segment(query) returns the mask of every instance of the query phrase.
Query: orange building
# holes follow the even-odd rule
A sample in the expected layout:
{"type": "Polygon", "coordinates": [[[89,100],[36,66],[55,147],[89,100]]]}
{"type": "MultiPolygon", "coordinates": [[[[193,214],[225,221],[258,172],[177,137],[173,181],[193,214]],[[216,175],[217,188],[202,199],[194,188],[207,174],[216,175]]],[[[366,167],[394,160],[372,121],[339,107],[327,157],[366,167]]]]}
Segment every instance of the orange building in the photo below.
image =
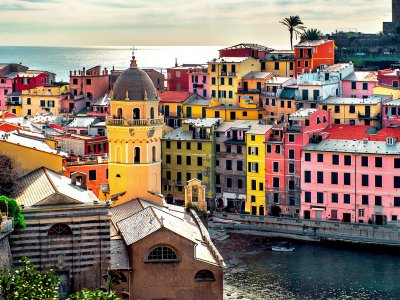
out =
{"type": "Polygon", "coordinates": [[[295,61],[295,73],[296,77],[300,74],[304,72],[305,73],[322,65],[330,65],[334,64],[335,55],[334,52],[335,44],[333,40],[316,40],[314,41],[307,41],[300,43],[294,47],[295,61]]]}

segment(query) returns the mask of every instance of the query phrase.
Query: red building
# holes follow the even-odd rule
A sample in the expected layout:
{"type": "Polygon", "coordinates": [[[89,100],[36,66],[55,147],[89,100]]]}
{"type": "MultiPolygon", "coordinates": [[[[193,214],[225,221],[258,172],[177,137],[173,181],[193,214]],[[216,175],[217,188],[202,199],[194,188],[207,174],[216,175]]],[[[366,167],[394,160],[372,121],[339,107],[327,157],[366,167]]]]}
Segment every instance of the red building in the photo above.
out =
{"type": "Polygon", "coordinates": [[[398,69],[394,70],[390,69],[386,69],[384,70],[380,70],[378,71],[378,75],[377,77],[379,85],[387,86],[395,88],[399,88],[400,74],[400,70],[398,69]]]}
{"type": "Polygon", "coordinates": [[[54,80],[55,74],[49,72],[32,70],[28,70],[24,72],[19,72],[17,76],[14,79],[14,87],[13,92],[20,92],[23,90],[32,89],[41,86],[49,86],[53,84],[54,80]]]}
{"type": "MultiPolygon", "coordinates": [[[[75,71],[70,71],[70,88],[71,92],[75,99],[83,97],[85,102],[85,107],[89,107],[102,97],[109,92],[109,83],[110,77],[107,68],[101,69],[101,66],[97,66],[86,70],[84,67],[83,70],[75,71]]],[[[72,106],[75,104],[71,101],[70,105],[72,106]]],[[[74,109],[74,107],[69,107],[70,110],[74,109]]],[[[80,107],[79,108],[75,108],[77,112],[80,107]]]]}
{"type": "Polygon", "coordinates": [[[219,50],[219,57],[252,57],[256,59],[259,59],[264,58],[265,54],[266,54],[274,50],[265,46],[260,45],[256,44],[244,43],[240,43],[242,44],[239,44],[222,49],[219,50]]]}
{"type": "Polygon", "coordinates": [[[335,54],[335,50],[334,52],[335,45],[333,40],[316,40],[314,41],[308,41],[300,43],[294,47],[295,59],[295,73],[296,77],[302,73],[306,73],[322,65],[330,65],[334,64],[335,54]]]}
{"type": "Polygon", "coordinates": [[[167,69],[167,90],[170,91],[181,91],[188,92],[189,90],[189,78],[191,75],[189,71],[191,69],[201,67],[201,65],[197,64],[184,64],[180,66],[179,67],[176,63],[175,67],[167,69]]]}
{"type": "Polygon", "coordinates": [[[309,143],[310,136],[320,132],[330,125],[330,121],[329,112],[318,109],[310,109],[303,108],[290,115],[287,123],[281,123],[276,125],[267,133],[266,144],[266,202],[269,209],[273,206],[279,206],[283,215],[297,216],[300,214],[301,198],[301,154],[303,147],[309,143]]]}

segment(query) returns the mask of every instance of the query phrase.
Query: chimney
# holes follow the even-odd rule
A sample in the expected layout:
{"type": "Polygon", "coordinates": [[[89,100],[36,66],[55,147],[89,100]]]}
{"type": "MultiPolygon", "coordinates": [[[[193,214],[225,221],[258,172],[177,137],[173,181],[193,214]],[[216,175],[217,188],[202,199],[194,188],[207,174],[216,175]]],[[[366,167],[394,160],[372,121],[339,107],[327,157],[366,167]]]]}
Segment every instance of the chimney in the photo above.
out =
{"type": "Polygon", "coordinates": [[[175,67],[178,67],[178,60],[179,59],[175,58],[175,67]]]}

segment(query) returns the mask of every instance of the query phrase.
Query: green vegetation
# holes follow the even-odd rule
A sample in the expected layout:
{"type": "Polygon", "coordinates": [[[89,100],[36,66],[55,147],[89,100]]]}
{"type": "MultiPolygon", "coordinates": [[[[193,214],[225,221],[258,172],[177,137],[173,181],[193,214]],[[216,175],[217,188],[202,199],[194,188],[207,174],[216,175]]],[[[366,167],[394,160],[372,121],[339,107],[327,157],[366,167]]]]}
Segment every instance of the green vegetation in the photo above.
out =
{"type": "Polygon", "coordinates": [[[6,300],[24,299],[29,300],[59,300],[58,286],[59,284],[59,279],[52,270],[51,270],[46,273],[41,273],[35,270],[31,263],[25,258],[22,259],[23,266],[13,271],[8,272],[4,271],[0,271],[0,296],[6,300]]]}
{"type": "Polygon", "coordinates": [[[21,166],[18,162],[4,154],[0,154],[0,195],[4,195],[10,197],[17,188],[17,181],[22,175],[22,170],[21,166]]]}
{"type": "Polygon", "coordinates": [[[13,199],[5,196],[0,196],[0,208],[2,213],[8,213],[8,216],[14,218],[14,228],[17,230],[24,230],[26,227],[25,220],[20,207],[18,203],[13,199]]]}
{"type": "Polygon", "coordinates": [[[296,15],[297,16],[291,16],[287,18],[285,18],[281,21],[278,21],[282,24],[288,28],[290,35],[290,41],[292,51],[293,49],[293,37],[295,34],[296,40],[299,35],[301,36],[302,32],[304,31],[306,27],[302,25],[304,24],[303,23],[300,18],[300,17],[296,15]]]}
{"type": "Polygon", "coordinates": [[[121,300],[123,299],[117,297],[113,291],[109,292],[105,292],[100,290],[92,291],[91,291],[87,289],[83,289],[83,290],[75,294],[68,297],[67,300],[121,300]]]}
{"type": "Polygon", "coordinates": [[[308,41],[321,40],[323,37],[323,33],[318,29],[314,28],[310,28],[308,29],[307,29],[302,33],[300,38],[301,42],[308,41]]]}

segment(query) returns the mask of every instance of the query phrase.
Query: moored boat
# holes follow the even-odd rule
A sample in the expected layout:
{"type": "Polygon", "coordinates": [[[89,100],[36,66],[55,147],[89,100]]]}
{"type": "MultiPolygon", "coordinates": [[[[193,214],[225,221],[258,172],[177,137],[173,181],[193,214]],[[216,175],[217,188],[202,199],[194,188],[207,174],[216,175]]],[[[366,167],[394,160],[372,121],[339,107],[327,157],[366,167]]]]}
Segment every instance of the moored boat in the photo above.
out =
{"type": "Polygon", "coordinates": [[[272,246],[271,250],[273,251],[280,252],[291,252],[295,250],[295,247],[291,247],[277,246],[272,246]]]}

